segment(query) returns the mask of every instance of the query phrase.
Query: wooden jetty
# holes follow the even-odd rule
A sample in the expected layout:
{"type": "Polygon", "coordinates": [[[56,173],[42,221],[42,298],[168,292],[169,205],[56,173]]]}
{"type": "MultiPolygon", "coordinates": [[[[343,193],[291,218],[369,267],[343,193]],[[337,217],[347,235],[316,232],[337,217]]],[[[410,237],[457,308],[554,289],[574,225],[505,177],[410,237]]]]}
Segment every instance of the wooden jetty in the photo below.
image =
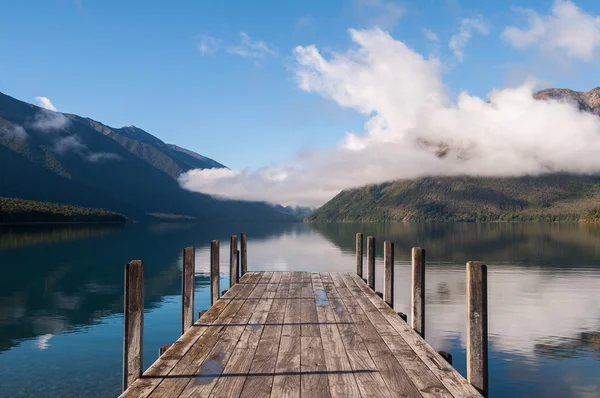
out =
{"type": "Polygon", "coordinates": [[[374,238],[368,237],[368,276],[362,280],[362,233],[357,235],[357,272],[343,273],[317,272],[247,272],[246,235],[242,233],[241,263],[236,239],[231,238],[230,261],[232,287],[219,297],[218,241],[211,243],[211,308],[202,312],[195,324],[190,319],[193,308],[193,283],[185,280],[193,277],[194,248],[185,248],[183,257],[182,306],[182,336],[175,342],[162,348],[158,360],[142,374],[143,284],[143,261],[133,261],[126,266],[125,323],[123,397],[479,397],[487,395],[487,293],[486,266],[477,262],[467,263],[467,342],[468,382],[451,366],[452,356],[434,350],[425,340],[425,250],[413,248],[411,327],[406,322],[406,315],[393,311],[393,243],[384,242],[384,294],[374,292],[374,238]]]}

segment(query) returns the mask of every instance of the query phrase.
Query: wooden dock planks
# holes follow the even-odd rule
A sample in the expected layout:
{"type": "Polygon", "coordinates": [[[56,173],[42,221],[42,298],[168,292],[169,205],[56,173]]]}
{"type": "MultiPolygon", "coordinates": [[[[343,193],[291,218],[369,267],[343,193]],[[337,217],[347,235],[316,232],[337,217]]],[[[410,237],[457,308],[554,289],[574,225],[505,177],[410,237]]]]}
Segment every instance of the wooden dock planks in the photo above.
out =
{"type": "Polygon", "coordinates": [[[222,297],[136,381],[123,393],[122,397],[351,397],[481,397],[478,392],[408,325],[354,273],[264,272],[248,272],[222,297]]]}

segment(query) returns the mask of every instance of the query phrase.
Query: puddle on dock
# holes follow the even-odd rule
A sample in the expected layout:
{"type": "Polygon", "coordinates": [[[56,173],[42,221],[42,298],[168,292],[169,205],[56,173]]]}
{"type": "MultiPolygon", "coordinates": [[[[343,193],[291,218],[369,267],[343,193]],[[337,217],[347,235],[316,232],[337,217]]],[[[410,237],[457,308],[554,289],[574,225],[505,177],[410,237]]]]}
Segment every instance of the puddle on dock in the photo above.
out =
{"type": "Polygon", "coordinates": [[[219,352],[213,354],[202,364],[196,377],[196,384],[208,384],[221,375],[224,369],[222,362],[224,356],[224,352],[219,352]]]}
{"type": "Polygon", "coordinates": [[[329,303],[327,295],[325,291],[323,290],[316,290],[315,293],[316,304],[319,305],[329,305],[329,303]]]}

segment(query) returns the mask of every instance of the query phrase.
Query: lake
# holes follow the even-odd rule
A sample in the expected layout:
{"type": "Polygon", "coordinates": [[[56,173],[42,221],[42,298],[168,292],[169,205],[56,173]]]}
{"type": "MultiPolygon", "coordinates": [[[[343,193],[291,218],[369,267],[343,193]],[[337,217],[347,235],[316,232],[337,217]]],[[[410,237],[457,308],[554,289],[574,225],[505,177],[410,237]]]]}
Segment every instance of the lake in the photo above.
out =
{"type": "MultiPolygon", "coordinates": [[[[410,313],[410,248],[417,245],[427,249],[426,296],[426,339],[435,349],[451,352],[457,371],[466,376],[465,343],[466,339],[465,262],[478,259],[488,264],[489,316],[489,381],[491,397],[600,397],[600,226],[549,223],[435,224],[335,224],[319,225],[264,223],[208,225],[188,224],[0,227],[0,397],[108,397],[120,394],[122,363],[124,263],[137,258],[145,261],[145,297],[144,368],[156,360],[159,346],[176,341],[180,332],[180,301],[182,248],[196,246],[196,282],[195,310],[209,308],[209,244],[214,238],[221,241],[221,270],[228,271],[229,235],[247,231],[249,270],[355,271],[355,232],[377,237],[377,290],[382,290],[383,240],[395,242],[395,310],[410,313]]],[[[228,288],[228,273],[222,272],[221,289],[228,288]]]]}

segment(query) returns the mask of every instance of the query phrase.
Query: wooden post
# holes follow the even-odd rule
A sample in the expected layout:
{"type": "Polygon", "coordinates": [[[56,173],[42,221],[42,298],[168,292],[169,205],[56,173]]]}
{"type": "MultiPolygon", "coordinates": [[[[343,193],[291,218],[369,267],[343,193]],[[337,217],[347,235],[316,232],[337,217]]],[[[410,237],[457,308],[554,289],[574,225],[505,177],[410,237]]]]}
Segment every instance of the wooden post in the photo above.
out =
{"type": "Polygon", "coordinates": [[[407,315],[401,312],[399,312],[397,313],[400,318],[404,320],[404,322],[407,322],[407,315]]]}
{"type": "Polygon", "coordinates": [[[236,283],[238,283],[241,275],[240,272],[240,250],[236,250],[236,265],[237,269],[236,276],[236,283]]]}
{"type": "Polygon", "coordinates": [[[211,265],[210,277],[211,279],[211,306],[214,305],[219,298],[220,288],[220,256],[219,241],[214,239],[211,243],[210,261],[211,265]]]}
{"type": "Polygon", "coordinates": [[[363,238],[363,234],[361,233],[357,233],[356,236],[356,272],[358,276],[362,278],[363,272],[363,238]]]}
{"type": "Polygon", "coordinates": [[[467,278],[467,380],[485,397],[487,397],[488,391],[488,325],[487,302],[487,265],[474,261],[469,261],[466,266],[467,278]]]}
{"type": "Polygon", "coordinates": [[[367,270],[367,283],[369,287],[373,290],[375,290],[375,238],[370,235],[367,239],[367,265],[368,269],[367,270]]]}
{"type": "Polygon", "coordinates": [[[125,270],[124,312],[124,342],[123,365],[123,392],[138,378],[142,375],[143,353],[143,342],[144,300],[143,271],[144,267],[142,261],[136,260],[127,264],[125,270]]]}
{"type": "Polygon", "coordinates": [[[163,355],[172,345],[173,344],[165,344],[159,348],[159,357],[163,355]]]}
{"type": "Polygon", "coordinates": [[[241,235],[240,250],[241,248],[241,272],[240,276],[243,276],[246,272],[247,274],[247,237],[246,232],[242,232],[241,235]]]}
{"type": "Polygon", "coordinates": [[[195,264],[195,251],[194,247],[186,247],[183,252],[182,281],[182,316],[181,333],[183,334],[194,324],[194,286],[195,264]]]}
{"type": "Polygon", "coordinates": [[[384,244],[384,301],[391,307],[393,307],[394,297],[394,244],[389,241],[385,241],[384,244]]]}
{"type": "Polygon", "coordinates": [[[453,361],[452,359],[452,355],[450,353],[443,351],[438,351],[438,354],[447,361],[449,365],[452,365],[453,361]]]}
{"type": "Polygon", "coordinates": [[[234,286],[238,281],[238,275],[237,252],[237,236],[233,235],[230,239],[230,288],[234,286]]]}
{"type": "Polygon", "coordinates": [[[426,254],[424,249],[417,247],[412,247],[412,308],[411,327],[423,338],[425,338],[425,256],[426,254]]]}

